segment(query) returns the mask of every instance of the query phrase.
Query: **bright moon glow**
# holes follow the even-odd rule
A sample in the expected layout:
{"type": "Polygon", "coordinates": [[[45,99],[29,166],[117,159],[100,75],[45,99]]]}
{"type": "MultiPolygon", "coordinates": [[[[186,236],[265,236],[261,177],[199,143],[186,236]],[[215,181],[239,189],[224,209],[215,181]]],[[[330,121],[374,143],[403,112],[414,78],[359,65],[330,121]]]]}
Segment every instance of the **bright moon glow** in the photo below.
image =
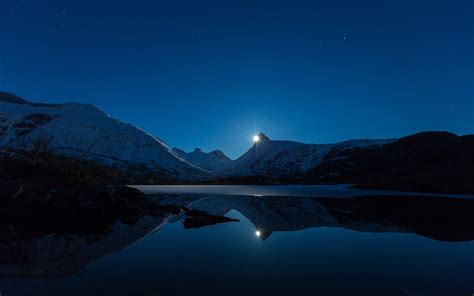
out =
{"type": "Polygon", "coordinates": [[[253,139],[254,142],[258,142],[260,139],[261,138],[257,135],[255,135],[254,134],[253,139]]]}
{"type": "Polygon", "coordinates": [[[256,236],[259,237],[261,236],[261,233],[258,229],[255,233],[256,236]]]}

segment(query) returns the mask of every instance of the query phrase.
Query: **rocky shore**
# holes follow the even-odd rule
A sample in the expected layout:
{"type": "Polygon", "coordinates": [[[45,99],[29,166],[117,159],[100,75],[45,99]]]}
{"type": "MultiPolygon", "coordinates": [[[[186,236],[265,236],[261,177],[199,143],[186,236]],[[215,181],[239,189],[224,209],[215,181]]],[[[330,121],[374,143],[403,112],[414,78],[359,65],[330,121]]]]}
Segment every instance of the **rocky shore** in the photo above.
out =
{"type": "MultiPolygon", "coordinates": [[[[39,234],[72,232],[77,233],[90,231],[96,233],[101,229],[105,231],[118,221],[132,224],[145,215],[159,216],[176,215],[188,211],[175,206],[164,206],[149,198],[138,190],[125,186],[128,180],[132,180],[135,176],[122,171],[88,162],[48,154],[38,155],[31,155],[31,153],[9,152],[0,153],[0,224],[3,232],[24,226],[31,232],[36,232],[34,225],[38,225],[37,230],[39,234]]],[[[195,228],[217,223],[228,222],[224,217],[192,212],[188,216],[199,223],[193,223],[195,228]]]]}

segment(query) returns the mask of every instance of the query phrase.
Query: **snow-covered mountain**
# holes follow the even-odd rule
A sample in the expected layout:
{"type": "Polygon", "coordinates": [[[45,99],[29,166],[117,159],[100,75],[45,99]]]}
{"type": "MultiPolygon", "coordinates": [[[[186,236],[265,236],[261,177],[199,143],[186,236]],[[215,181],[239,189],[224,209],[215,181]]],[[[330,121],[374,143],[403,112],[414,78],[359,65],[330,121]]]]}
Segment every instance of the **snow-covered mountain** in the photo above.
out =
{"type": "Polygon", "coordinates": [[[173,152],[179,157],[188,162],[204,170],[209,171],[218,171],[223,169],[228,164],[233,160],[226,156],[223,152],[219,150],[215,150],[208,153],[204,152],[200,148],[195,148],[194,151],[187,153],[177,148],[173,148],[173,152]]]}
{"type": "Polygon", "coordinates": [[[0,93],[0,148],[7,148],[26,149],[41,145],[58,154],[83,159],[93,160],[105,165],[121,167],[125,169],[138,168],[149,170],[158,174],[180,180],[196,179],[206,173],[202,170],[175,155],[165,142],[130,124],[120,121],[109,116],[94,105],[76,103],[54,104],[33,103],[9,93],[0,93]]]}
{"type": "Polygon", "coordinates": [[[309,184],[355,184],[361,188],[370,188],[414,191],[472,193],[474,189],[472,182],[474,159],[474,135],[459,136],[448,132],[423,132],[397,139],[372,140],[368,139],[346,141],[332,144],[308,144],[291,141],[272,140],[262,133],[256,143],[244,154],[236,160],[231,160],[220,151],[205,153],[198,149],[188,153],[178,149],[172,149],[160,139],[134,126],[112,118],[93,105],[76,103],[56,104],[33,103],[8,93],[0,93],[0,149],[46,149],[57,154],[85,160],[92,160],[101,164],[121,168],[136,175],[147,176],[138,182],[185,183],[208,182],[222,184],[302,183],[309,184]]]}
{"type": "Polygon", "coordinates": [[[260,132],[258,141],[244,154],[239,158],[234,161],[230,162],[219,171],[215,173],[216,178],[235,177],[260,177],[279,179],[296,179],[300,176],[313,169],[323,162],[332,160],[331,157],[335,151],[341,151],[356,148],[379,147],[392,142],[396,139],[371,140],[373,139],[352,140],[331,144],[308,144],[291,141],[272,140],[264,134],[260,132]]]}

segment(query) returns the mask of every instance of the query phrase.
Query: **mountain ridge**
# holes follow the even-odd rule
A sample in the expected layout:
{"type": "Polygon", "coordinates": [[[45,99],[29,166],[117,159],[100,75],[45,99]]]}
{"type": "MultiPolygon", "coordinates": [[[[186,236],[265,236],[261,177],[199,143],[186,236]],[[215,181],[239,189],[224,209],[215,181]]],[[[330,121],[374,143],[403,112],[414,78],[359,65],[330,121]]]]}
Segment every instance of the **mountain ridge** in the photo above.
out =
{"type": "Polygon", "coordinates": [[[177,156],[190,163],[204,170],[209,171],[214,171],[222,169],[227,164],[232,161],[229,157],[224,154],[221,150],[214,150],[207,153],[203,151],[199,148],[195,148],[192,152],[187,153],[182,150],[178,148],[173,148],[172,150],[177,156]]]}
{"type": "Polygon", "coordinates": [[[171,152],[171,148],[162,140],[132,125],[113,118],[97,107],[91,104],[69,103],[53,105],[32,103],[25,100],[17,100],[12,102],[11,96],[0,95],[0,148],[21,149],[34,149],[38,143],[58,154],[83,159],[92,159],[106,165],[115,166],[125,169],[142,166],[151,171],[166,175],[178,180],[194,180],[205,173],[201,169],[177,157],[171,152]]]}
{"type": "Polygon", "coordinates": [[[252,146],[239,158],[232,160],[218,149],[207,153],[198,148],[189,153],[177,148],[171,148],[162,140],[133,125],[111,117],[94,105],[77,103],[53,104],[34,103],[9,93],[0,93],[0,150],[17,149],[34,151],[40,149],[55,153],[61,156],[96,162],[101,165],[115,167],[130,173],[147,175],[154,174],[160,177],[149,179],[172,184],[353,184],[362,188],[461,193],[474,193],[474,135],[459,136],[449,132],[422,132],[397,139],[369,139],[349,140],[331,144],[309,144],[292,141],[273,140],[263,133],[259,134],[252,146]]]}
{"type": "Polygon", "coordinates": [[[333,144],[309,144],[285,140],[272,140],[263,133],[259,133],[258,138],[250,149],[237,159],[230,163],[222,170],[215,174],[216,177],[235,176],[241,177],[250,176],[263,176],[273,178],[288,178],[294,175],[301,175],[318,165],[333,148],[346,149],[353,147],[381,146],[394,141],[397,139],[383,139],[377,140],[373,139],[353,140],[346,141],[333,144]]]}

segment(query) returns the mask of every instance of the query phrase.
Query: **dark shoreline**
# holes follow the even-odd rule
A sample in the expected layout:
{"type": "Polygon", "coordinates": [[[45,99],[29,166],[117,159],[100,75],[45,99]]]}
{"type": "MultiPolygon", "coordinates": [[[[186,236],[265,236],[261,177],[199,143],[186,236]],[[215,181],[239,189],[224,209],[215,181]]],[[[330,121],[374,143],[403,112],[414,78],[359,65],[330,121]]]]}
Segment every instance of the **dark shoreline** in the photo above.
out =
{"type": "MultiPolygon", "coordinates": [[[[41,221],[43,231],[83,231],[89,228],[106,230],[117,221],[133,223],[145,215],[176,215],[187,211],[178,207],[161,205],[138,190],[128,187],[122,184],[157,184],[221,185],[266,184],[273,185],[280,184],[325,185],[336,184],[332,182],[301,182],[301,180],[276,180],[258,177],[246,178],[235,178],[217,181],[199,182],[171,182],[165,178],[155,178],[114,168],[102,166],[90,161],[73,159],[46,153],[19,152],[5,151],[0,154],[0,225],[24,225],[41,221]]],[[[213,216],[206,213],[189,212],[186,224],[189,227],[197,227],[231,221],[221,216],[213,216]]],[[[380,183],[366,184],[358,184],[352,187],[360,189],[400,190],[400,186],[385,187],[380,183]]],[[[402,190],[426,192],[435,191],[428,187],[418,187],[402,187],[402,190]]],[[[451,193],[473,193],[469,190],[459,190],[451,193]]]]}

